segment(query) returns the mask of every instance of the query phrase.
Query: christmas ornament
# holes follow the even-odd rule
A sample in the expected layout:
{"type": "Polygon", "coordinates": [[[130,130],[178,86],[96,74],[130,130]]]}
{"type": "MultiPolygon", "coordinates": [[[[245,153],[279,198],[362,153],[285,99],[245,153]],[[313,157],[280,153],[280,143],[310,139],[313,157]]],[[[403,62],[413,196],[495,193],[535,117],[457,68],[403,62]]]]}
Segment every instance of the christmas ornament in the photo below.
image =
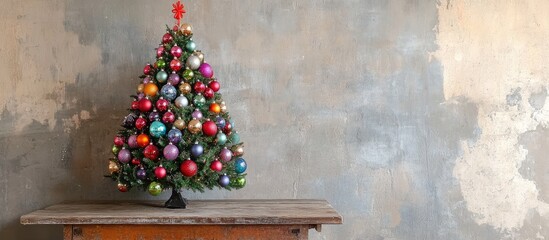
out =
{"type": "Polygon", "coordinates": [[[148,135],[144,134],[141,134],[137,136],[137,145],[142,148],[143,148],[149,145],[150,143],[150,139],[148,135]]]}
{"type": "Polygon", "coordinates": [[[132,157],[130,151],[124,148],[122,148],[118,153],[118,160],[122,163],[129,163],[132,157]]]}
{"type": "Polygon", "coordinates": [[[180,70],[182,67],[182,63],[177,59],[173,59],[170,63],[170,68],[172,71],[176,71],[176,72],[180,70]]]}
{"type": "Polygon", "coordinates": [[[123,123],[122,125],[126,128],[130,128],[134,127],[135,121],[138,117],[138,115],[134,113],[130,113],[124,118],[123,123]]]}
{"type": "Polygon", "coordinates": [[[182,48],[176,45],[175,45],[171,48],[170,52],[174,57],[179,58],[180,58],[183,52],[182,48]]]}
{"type": "Polygon", "coordinates": [[[156,50],[157,57],[162,57],[163,54],[165,49],[164,46],[160,45],[159,46],[156,50]]]}
{"type": "Polygon", "coordinates": [[[150,83],[152,80],[150,76],[146,76],[145,79],[144,77],[142,83],[145,84],[150,83]]]}
{"type": "Polygon", "coordinates": [[[157,100],[156,105],[156,109],[161,112],[167,111],[169,106],[169,101],[168,101],[162,97],[161,98],[157,100]]]}
{"type": "Polygon", "coordinates": [[[114,144],[119,147],[122,147],[124,144],[124,138],[121,136],[115,136],[114,140],[114,144]]]}
{"type": "Polygon", "coordinates": [[[202,130],[204,134],[204,135],[209,136],[215,136],[217,133],[217,129],[218,131],[217,125],[212,121],[208,120],[204,122],[202,126],[202,130]]]}
{"type": "Polygon", "coordinates": [[[149,193],[154,196],[157,196],[161,194],[163,189],[161,184],[157,182],[152,182],[149,184],[148,191],[149,193]]]}
{"type": "Polygon", "coordinates": [[[193,55],[192,55],[188,57],[186,61],[186,67],[190,68],[192,70],[197,70],[201,66],[201,62],[199,58],[197,56],[193,55]]]}
{"type": "Polygon", "coordinates": [[[164,113],[163,118],[162,116],[162,121],[167,124],[170,124],[174,122],[175,120],[175,116],[172,112],[168,110],[168,112],[164,113]]]}
{"type": "Polygon", "coordinates": [[[126,184],[118,183],[117,187],[120,192],[127,192],[128,190],[128,188],[126,184]]]}
{"type": "Polygon", "coordinates": [[[160,71],[156,74],[156,78],[158,82],[163,83],[165,83],[166,82],[168,77],[168,73],[166,71],[162,70],[160,71]]]}
{"type": "Polygon", "coordinates": [[[166,127],[162,122],[158,121],[155,121],[151,123],[149,130],[150,135],[153,137],[158,138],[164,136],[166,132],[166,127]]]}
{"type": "Polygon", "coordinates": [[[165,99],[169,101],[173,101],[177,96],[177,92],[176,88],[169,84],[165,84],[161,89],[161,94],[165,99]]]}
{"type": "Polygon", "coordinates": [[[173,86],[177,86],[180,82],[180,76],[175,72],[173,72],[169,75],[168,80],[169,84],[171,84],[173,86]]]}
{"type": "Polygon", "coordinates": [[[220,116],[217,116],[215,120],[217,126],[222,129],[225,126],[226,122],[224,118],[220,116]]]}
{"type": "Polygon", "coordinates": [[[204,150],[203,146],[197,143],[196,142],[193,146],[192,144],[191,151],[191,155],[196,158],[202,155],[204,151],[204,150]]]}
{"type": "Polygon", "coordinates": [[[233,144],[238,144],[240,141],[240,137],[238,133],[237,132],[233,132],[232,134],[231,132],[230,138],[230,142],[233,144]]]}
{"type": "Polygon", "coordinates": [[[207,87],[204,91],[204,93],[203,94],[206,99],[211,99],[213,98],[215,93],[214,92],[211,88],[207,87]]]}
{"type": "Polygon", "coordinates": [[[139,106],[139,102],[135,100],[133,102],[132,100],[131,109],[133,110],[137,110],[139,106]]]}
{"type": "Polygon", "coordinates": [[[181,95],[175,99],[175,105],[180,108],[183,108],[189,105],[189,101],[188,100],[184,95],[181,95]]]}
{"type": "Polygon", "coordinates": [[[199,93],[199,94],[195,96],[193,100],[193,104],[198,107],[201,107],[205,105],[206,101],[205,97],[203,96],[199,93]]]}
{"type": "Polygon", "coordinates": [[[191,115],[193,118],[197,119],[201,119],[203,118],[203,114],[202,113],[199,109],[195,109],[191,115]]]}
{"type": "Polygon", "coordinates": [[[148,112],[152,110],[152,102],[147,98],[141,98],[143,99],[139,100],[139,110],[142,112],[148,112]]]}
{"type": "Polygon", "coordinates": [[[219,155],[220,159],[225,162],[229,162],[231,160],[232,156],[233,156],[231,151],[225,147],[225,148],[222,149],[219,155]]]}
{"type": "MultiPolygon", "coordinates": [[[[167,135],[170,142],[175,144],[179,143],[182,139],[182,132],[178,129],[174,127],[169,131],[167,135]]],[[[179,118],[178,120],[180,120],[179,118]]]]}
{"type": "Polygon", "coordinates": [[[242,156],[244,153],[244,146],[241,144],[237,145],[233,145],[235,146],[231,147],[231,151],[232,151],[234,156],[242,156]]]}
{"type": "Polygon", "coordinates": [[[233,120],[231,119],[229,119],[229,123],[230,123],[232,128],[235,128],[235,124],[233,120]]]}
{"type": "Polygon", "coordinates": [[[202,63],[198,69],[201,74],[206,78],[210,78],[213,77],[214,73],[212,68],[211,67],[208,63],[202,63]]]}
{"type": "Polygon", "coordinates": [[[190,36],[192,33],[192,26],[190,24],[184,23],[183,25],[182,23],[180,30],[183,34],[185,36],[190,36]]]}
{"type": "Polygon", "coordinates": [[[247,164],[245,160],[243,158],[239,158],[235,160],[235,172],[239,174],[240,174],[245,172],[247,168],[247,164]]]}
{"type": "Polygon", "coordinates": [[[186,69],[183,73],[183,78],[188,81],[189,80],[191,80],[194,76],[194,72],[192,70],[188,69],[186,69]]]}
{"type": "Polygon", "coordinates": [[[146,146],[143,151],[143,155],[147,158],[153,161],[155,161],[157,160],[159,156],[159,152],[158,148],[154,145],[150,144],[151,145],[146,146]]]}
{"type": "Polygon", "coordinates": [[[174,126],[178,129],[181,130],[185,129],[186,125],[185,121],[180,118],[178,119],[174,122],[174,126]]]}
{"type": "Polygon", "coordinates": [[[199,58],[201,65],[204,61],[204,55],[200,50],[196,50],[192,55],[193,55],[199,58]]]}
{"type": "Polygon", "coordinates": [[[137,92],[142,93],[144,89],[144,84],[139,84],[137,88],[137,92]]]}
{"type": "Polygon", "coordinates": [[[176,26],[179,26],[180,24],[180,19],[184,16],[182,15],[187,12],[184,10],[184,6],[181,4],[179,0],[174,4],[172,4],[173,9],[172,10],[173,16],[177,21],[176,26]]]}
{"type": "Polygon", "coordinates": [[[186,160],[181,164],[180,169],[181,173],[185,176],[188,177],[192,177],[197,174],[198,168],[196,164],[196,163],[191,160],[186,160]]]}
{"type": "Polygon", "coordinates": [[[200,93],[204,92],[205,88],[206,88],[205,84],[200,81],[197,81],[194,85],[194,90],[196,93],[200,93]]]}
{"type": "Polygon", "coordinates": [[[209,88],[211,88],[214,92],[218,92],[220,88],[220,85],[218,81],[214,80],[212,81],[208,84],[209,88]]]}
{"type": "Polygon", "coordinates": [[[140,165],[141,163],[141,161],[139,159],[135,158],[134,157],[131,161],[132,164],[135,165],[140,165]]]}
{"type": "Polygon", "coordinates": [[[220,113],[221,109],[219,105],[220,104],[218,104],[214,102],[215,103],[211,103],[209,107],[209,110],[214,113],[216,114],[220,113]]]}
{"type": "Polygon", "coordinates": [[[130,148],[138,148],[139,146],[137,142],[137,135],[130,135],[132,136],[128,137],[128,144],[130,148]]]}
{"type": "Polygon", "coordinates": [[[194,42],[195,41],[189,40],[186,45],[186,47],[185,45],[187,51],[192,52],[196,49],[196,43],[194,42]]]}
{"type": "Polygon", "coordinates": [[[218,182],[221,187],[227,187],[230,183],[230,178],[226,175],[221,175],[219,178],[218,182]]]}
{"type": "Polygon", "coordinates": [[[150,82],[144,85],[143,93],[147,96],[154,97],[157,95],[158,91],[158,86],[155,84],[151,82],[150,82]]]}
{"type": "Polygon", "coordinates": [[[218,160],[214,160],[210,165],[210,169],[213,171],[219,172],[221,171],[223,167],[222,163],[218,160]]]}
{"type": "Polygon", "coordinates": [[[137,170],[136,175],[137,178],[142,180],[146,179],[146,173],[145,169],[141,167],[141,168],[137,170]]]}
{"type": "Polygon", "coordinates": [[[179,87],[179,91],[184,94],[188,94],[190,93],[192,88],[191,88],[190,84],[186,83],[182,83],[179,87]]]}
{"type": "Polygon", "coordinates": [[[111,175],[115,173],[119,172],[119,168],[118,164],[112,161],[110,161],[109,164],[108,168],[111,175]]]}
{"type": "Polygon", "coordinates": [[[223,128],[223,132],[228,135],[230,135],[232,130],[232,125],[230,123],[226,123],[225,127],[223,128]]]}
{"type": "Polygon", "coordinates": [[[116,155],[118,154],[121,149],[121,148],[115,145],[113,145],[112,150],[111,148],[113,154],[116,155]]]}
{"type": "Polygon", "coordinates": [[[171,161],[175,160],[178,156],[179,155],[179,151],[177,147],[171,143],[170,144],[166,146],[163,150],[163,155],[167,160],[171,161]]]}
{"type": "Polygon", "coordinates": [[[145,75],[149,75],[151,72],[152,68],[150,64],[148,64],[144,67],[143,72],[145,75]]]}
{"type": "Polygon", "coordinates": [[[187,128],[191,133],[196,134],[200,132],[202,128],[202,125],[200,121],[196,119],[193,119],[188,123],[187,128]]]}
{"type": "Polygon", "coordinates": [[[166,66],[166,62],[161,56],[155,63],[156,67],[160,69],[164,69],[166,66]]]}
{"type": "Polygon", "coordinates": [[[155,110],[157,109],[154,109],[153,112],[151,112],[148,116],[149,121],[151,122],[158,121],[160,117],[159,113],[155,110]]]}
{"type": "Polygon", "coordinates": [[[166,177],[166,170],[161,164],[160,166],[155,168],[154,172],[157,179],[162,179],[166,177]]]}
{"type": "Polygon", "coordinates": [[[169,42],[173,41],[173,36],[169,33],[167,33],[163,35],[162,42],[165,43],[171,43],[169,42]]]}
{"type": "Polygon", "coordinates": [[[216,137],[216,141],[217,145],[224,145],[226,143],[227,139],[226,135],[224,133],[220,132],[219,132],[216,137]]]}
{"type": "Polygon", "coordinates": [[[231,180],[231,186],[232,186],[238,189],[243,188],[246,184],[246,179],[242,176],[238,176],[235,180],[234,178],[232,182],[231,180]]]}
{"type": "Polygon", "coordinates": [[[227,108],[225,102],[222,101],[220,104],[221,111],[222,113],[226,113],[227,112],[227,108]]]}
{"type": "Polygon", "coordinates": [[[143,117],[139,117],[136,121],[135,123],[135,127],[140,130],[144,128],[145,127],[147,123],[145,119],[143,117]]]}

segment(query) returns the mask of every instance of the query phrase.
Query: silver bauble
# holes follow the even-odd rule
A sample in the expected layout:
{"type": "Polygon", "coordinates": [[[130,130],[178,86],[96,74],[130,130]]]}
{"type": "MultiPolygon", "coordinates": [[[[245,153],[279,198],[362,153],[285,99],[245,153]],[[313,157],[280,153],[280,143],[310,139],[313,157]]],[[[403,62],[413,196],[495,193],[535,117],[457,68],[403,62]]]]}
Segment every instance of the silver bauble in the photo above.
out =
{"type": "Polygon", "coordinates": [[[198,56],[192,55],[188,57],[186,61],[186,66],[192,70],[196,70],[200,67],[201,63],[200,58],[198,56]]]}
{"type": "Polygon", "coordinates": [[[175,105],[180,108],[181,108],[185,107],[189,105],[189,101],[188,100],[185,96],[181,95],[175,99],[175,105]]]}

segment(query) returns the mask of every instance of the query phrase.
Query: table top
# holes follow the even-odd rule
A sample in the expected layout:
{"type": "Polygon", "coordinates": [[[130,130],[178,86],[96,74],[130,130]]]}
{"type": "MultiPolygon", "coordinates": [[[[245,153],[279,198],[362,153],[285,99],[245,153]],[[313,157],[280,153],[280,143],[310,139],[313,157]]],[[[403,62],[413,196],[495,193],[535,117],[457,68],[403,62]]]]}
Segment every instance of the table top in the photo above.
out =
{"type": "Polygon", "coordinates": [[[195,224],[206,225],[213,224],[217,225],[232,224],[317,224],[342,224],[342,218],[328,202],[324,200],[290,199],[282,199],[280,200],[190,200],[186,209],[168,209],[163,207],[164,202],[156,201],[131,202],[105,201],[71,202],[54,205],[22,216],[20,220],[22,224],[195,224]]]}

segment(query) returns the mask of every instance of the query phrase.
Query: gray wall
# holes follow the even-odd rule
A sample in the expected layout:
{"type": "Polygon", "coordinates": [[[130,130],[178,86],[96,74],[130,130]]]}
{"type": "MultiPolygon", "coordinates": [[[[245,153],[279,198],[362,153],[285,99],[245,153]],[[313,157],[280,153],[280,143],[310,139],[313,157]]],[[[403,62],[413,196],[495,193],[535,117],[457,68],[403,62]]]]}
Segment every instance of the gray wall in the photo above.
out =
{"type": "MultiPolygon", "coordinates": [[[[325,226],[320,234],[311,232],[313,239],[541,239],[549,236],[549,163],[549,110],[547,96],[549,70],[545,64],[548,56],[549,21],[544,12],[549,4],[542,0],[519,3],[499,1],[381,1],[351,0],[343,1],[185,0],[188,13],[184,19],[195,27],[195,40],[213,66],[222,85],[222,92],[246,146],[246,158],[249,163],[249,185],[238,192],[212,191],[202,194],[187,193],[188,198],[325,198],[345,217],[343,226],[325,226]]],[[[104,178],[113,135],[124,115],[144,64],[154,59],[154,49],[160,41],[166,23],[172,24],[170,1],[87,1],[65,0],[35,1],[4,0],[0,13],[0,80],[0,239],[60,239],[62,228],[53,226],[23,226],[18,223],[20,215],[66,200],[97,199],[150,199],[145,192],[118,193],[113,182],[104,178]]]]}

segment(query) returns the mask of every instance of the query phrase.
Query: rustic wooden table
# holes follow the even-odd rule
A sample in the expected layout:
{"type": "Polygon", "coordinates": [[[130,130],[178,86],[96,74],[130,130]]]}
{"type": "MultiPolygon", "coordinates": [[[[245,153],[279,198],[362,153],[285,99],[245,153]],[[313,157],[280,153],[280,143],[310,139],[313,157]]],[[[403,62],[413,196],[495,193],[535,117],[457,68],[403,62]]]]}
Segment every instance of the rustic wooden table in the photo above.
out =
{"type": "Polygon", "coordinates": [[[65,203],[52,206],[31,213],[21,217],[21,224],[64,224],[64,239],[76,240],[81,239],[174,239],[225,239],[229,240],[238,239],[307,239],[309,229],[314,228],[320,232],[322,224],[342,224],[342,218],[327,201],[323,200],[197,200],[189,202],[187,209],[167,209],[163,207],[163,202],[119,202],[105,201],[65,203]]]}

